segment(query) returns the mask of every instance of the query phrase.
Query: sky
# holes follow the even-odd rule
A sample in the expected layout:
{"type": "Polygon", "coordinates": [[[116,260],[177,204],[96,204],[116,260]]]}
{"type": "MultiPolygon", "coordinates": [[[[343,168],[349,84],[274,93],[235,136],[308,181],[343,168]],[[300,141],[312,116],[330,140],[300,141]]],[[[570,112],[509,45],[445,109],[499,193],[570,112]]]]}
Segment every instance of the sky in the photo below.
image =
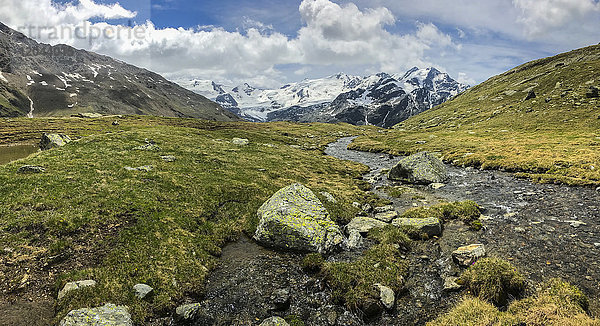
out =
{"type": "Polygon", "coordinates": [[[528,61],[600,43],[600,0],[308,0],[118,0],[0,0],[0,21],[43,43],[57,44],[62,43],[103,54],[157,72],[174,81],[195,79],[212,80],[222,84],[235,85],[245,82],[258,87],[274,87],[308,78],[318,78],[342,72],[363,76],[379,72],[402,73],[414,66],[439,68],[461,82],[473,85],[528,61]]]}

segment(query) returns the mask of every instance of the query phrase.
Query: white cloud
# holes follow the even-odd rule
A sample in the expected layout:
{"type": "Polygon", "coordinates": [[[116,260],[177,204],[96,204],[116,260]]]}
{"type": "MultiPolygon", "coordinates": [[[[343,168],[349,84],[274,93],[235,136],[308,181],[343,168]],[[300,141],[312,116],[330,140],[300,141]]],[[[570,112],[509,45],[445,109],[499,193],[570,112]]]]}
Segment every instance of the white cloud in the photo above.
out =
{"type": "Polygon", "coordinates": [[[476,85],[476,81],[472,78],[470,78],[467,74],[463,72],[459,72],[456,80],[460,83],[468,85],[476,85]]]}
{"type": "Polygon", "coordinates": [[[290,37],[274,31],[272,26],[249,19],[243,22],[247,28],[243,31],[227,31],[221,28],[206,27],[193,29],[173,28],[158,29],[150,21],[135,28],[143,31],[143,38],[123,37],[115,38],[113,34],[99,34],[99,30],[118,29],[122,35],[129,35],[134,29],[126,26],[115,26],[108,23],[88,23],[90,18],[102,18],[106,19],[135,17],[135,12],[126,10],[118,4],[108,5],[97,4],[90,0],[82,0],[76,5],[59,6],[48,0],[0,0],[3,6],[14,7],[12,11],[0,10],[0,20],[13,27],[38,24],[67,27],[73,30],[83,24],[88,27],[87,38],[77,38],[67,33],[58,39],[51,39],[47,31],[37,36],[38,40],[50,43],[64,43],[104,54],[177,78],[193,77],[217,80],[254,81],[260,85],[272,85],[286,77],[277,67],[283,65],[329,66],[347,67],[364,66],[366,70],[380,70],[390,72],[401,72],[414,65],[422,66],[428,64],[425,58],[427,52],[456,46],[450,37],[442,32],[433,24],[417,24],[413,34],[393,34],[385,28],[395,25],[396,20],[391,11],[383,7],[361,10],[352,3],[340,5],[328,0],[303,0],[298,9],[304,24],[295,37],[290,37]]]}
{"type": "Polygon", "coordinates": [[[548,33],[572,23],[581,24],[587,17],[600,13],[600,4],[592,0],[513,0],[513,4],[520,10],[520,14],[516,20],[525,27],[525,32],[527,37],[535,37],[547,35],[548,33]]]}

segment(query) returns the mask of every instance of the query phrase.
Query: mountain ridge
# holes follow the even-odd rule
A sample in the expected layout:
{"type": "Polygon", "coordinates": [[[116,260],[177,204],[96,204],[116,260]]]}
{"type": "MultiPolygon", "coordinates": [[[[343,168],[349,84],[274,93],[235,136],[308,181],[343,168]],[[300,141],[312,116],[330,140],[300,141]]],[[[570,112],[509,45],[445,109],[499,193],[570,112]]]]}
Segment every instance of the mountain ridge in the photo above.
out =
{"type": "Polygon", "coordinates": [[[235,86],[219,84],[209,80],[200,80],[178,81],[182,86],[210,98],[224,107],[251,121],[345,122],[357,125],[363,124],[390,127],[414,115],[440,104],[464,91],[469,87],[454,80],[448,74],[431,67],[422,69],[415,67],[405,73],[393,75],[382,72],[365,77],[349,75],[341,73],[318,79],[309,79],[284,85],[277,89],[257,88],[245,83],[235,86]]]}
{"type": "Polygon", "coordinates": [[[65,116],[86,112],[100,113],[105,115],[116,114],[151,115],[174,117],[185,117],[227,121],[240,120],[235,115],[202,96],[187,90],[155,73],[106,56],[64,45],[50,45],[39,43],[0,23],[0,116],[65,116]]]}

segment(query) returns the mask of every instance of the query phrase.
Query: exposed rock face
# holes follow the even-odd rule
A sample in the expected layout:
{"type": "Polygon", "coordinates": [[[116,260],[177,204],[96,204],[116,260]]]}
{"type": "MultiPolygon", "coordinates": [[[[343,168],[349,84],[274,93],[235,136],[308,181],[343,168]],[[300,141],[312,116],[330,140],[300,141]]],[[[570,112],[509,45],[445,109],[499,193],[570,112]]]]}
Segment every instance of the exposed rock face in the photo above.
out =
{"type": "Polygon", "coordinates": [[[44,133],[41,138],[40,145],[39,145],[41,150],[48,150],[52,148],[59,147],[61,147],[65,145],[70,142],[71,142],[71,138],[69,136],[61,134],[48,134],[44,133]]]}
{"type": "Polygon", "coordinates": [[[442,231],[441,226],[439,219],[431,217],[433,218],[423,218],[425,219],[417,218],[400,218],[393,220],[392,224],[398,227],[402,227],[405,226],[409,227],[414,228],[417,232],[425,234],[430,237],[437,236],[441,235],[442,231]]]}
{"type": "Polygon", "coordinates": [[[289,326],[289,325],[283,318],[279,317],[272,317],[270,318],[265,320],[258,326],[289,326]]]}
{"type": "Polygon", "coordinates": [[[417,184],[421,184],[442,183],[448,180],[448,176],[447,169],[441,160],[429,152],[421,152],[403,159],[395,166],[390,171],[388,177],[392,180],[404,181],[417,184]]]}
{"type": "Polygon", "coordinates": [[[117,306],[113,304],[105,304],[104,306],[95,308],[87,308],[75,310],[68,313],[66,317],[64,317],[60,323],[60,326],[133,326],[132,320],[127,308],[123,306],[117,306]]]}
{"type": "Polygon", "coordinates": [[[58,298],[59,300],[63,298],[68,292],[81,289],[82,288],[94,286],[96,285],[96,281],[92,280],[84,280],[82,281],[70,282],[65,285],[62,290],[60,290],[58,294],[58,298]]]}
{"type": "Polygon", "coordinates": [[[361,234],[366,235],[371,229],[385,227],[387,224],[384,222],[372,218],[359,216],[355,218],[346,226],[346,230],[348,234],[353,233],[351,232],[356,231],[361,234]]]}
{"type": "Polygon", "coordinates": [[[324,253],[335,249],[343,243],[344,239],[339,227],[330,219],[328,212],[313,192],[301,184],[294,184],[280,190],[276,193],[259,208],[258,212],[259,224],[253,238],[258,242],[269,247],[304,252],[315,252],[324,253]]]}
{"type": "Polygon", "coordinates": [[[453,260],[458,264],[462,266],[469,266],[476,262],[480,258],[484,257],[486,254],[485,246],[482,244],[471,244],[471,245],[460,247],[452,253],[453,260]]]}
{"type": "Polygon", "coordinates": [[[524,101],[525,101],[536,98],[537,95],[536,94],[532,89],[531,91],[529,91],[527,96],[525,97],[524,101]]]}

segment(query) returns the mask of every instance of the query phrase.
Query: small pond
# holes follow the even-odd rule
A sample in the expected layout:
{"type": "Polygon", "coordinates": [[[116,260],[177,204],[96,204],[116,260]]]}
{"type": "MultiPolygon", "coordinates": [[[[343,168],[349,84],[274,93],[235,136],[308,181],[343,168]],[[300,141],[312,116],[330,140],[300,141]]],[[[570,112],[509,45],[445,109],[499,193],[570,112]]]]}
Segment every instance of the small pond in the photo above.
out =
{"type": "Polygon", "coordinates": [[[37,152],[39,148],[37,145],[29,144],[24,145],[0,146],[0,165],[2,165],[28,156],[33,153],[37,152]]]}

